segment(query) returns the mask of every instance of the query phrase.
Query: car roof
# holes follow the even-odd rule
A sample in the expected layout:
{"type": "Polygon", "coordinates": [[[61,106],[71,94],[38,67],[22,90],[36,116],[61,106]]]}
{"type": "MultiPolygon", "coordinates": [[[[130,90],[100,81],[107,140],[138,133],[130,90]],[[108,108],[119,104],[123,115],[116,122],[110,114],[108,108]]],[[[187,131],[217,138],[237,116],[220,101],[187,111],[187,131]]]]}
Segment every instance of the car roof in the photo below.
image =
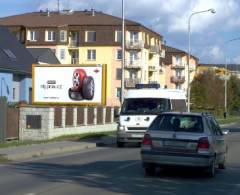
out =
{"type": "Polygon", "coordinates": [[[183,115],[192,116],[202,116],[200,117],[205,116],[213,116],[209,113],[205,113],[195,112],[179,112],[173,111],[175,112],[163,112],[160,114],[158,115],[165,115],[163,114],[172,115],[182,115],[185,116],[183,115]]]}

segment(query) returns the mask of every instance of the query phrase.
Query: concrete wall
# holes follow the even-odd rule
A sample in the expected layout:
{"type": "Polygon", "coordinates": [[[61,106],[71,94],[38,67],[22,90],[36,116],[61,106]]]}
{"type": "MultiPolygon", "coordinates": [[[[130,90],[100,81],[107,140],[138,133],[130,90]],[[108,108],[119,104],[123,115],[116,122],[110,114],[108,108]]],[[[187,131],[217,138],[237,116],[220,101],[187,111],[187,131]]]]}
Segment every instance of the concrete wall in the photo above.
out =
{"type": "MultiPolygon", "coordinates": [[[[68,127],[65,126],[65,114],[66,110],[62,109],[62,127],[54,127],[54,108],[48,107],[21,107],[20,110],[19,134],[19,140],[45,140],[64,135],[80,134],[85,133],[94,132],[113,131],[117,129],[117,125],[114,121],[114,108],[111,109],[111,122],[107,124],[104,121],[102,125],[97,125],[97,112],[95,112],[93,122],[94,120],[94,125],[87,125],[86,122],[81,126],[77,126],[77,115],[76,108],[74,108],[73,117],[73,125],[68,127]],[[41,128],[31,128],[31,126],[27,125],[27,115],[32,116],[41,116],[41,128]]],[[[86,120],[88,116],[86,114],[84,121],[88,120],[86,120]]],[[[104,120],[107,117],[103,117],[104,120]]]]}

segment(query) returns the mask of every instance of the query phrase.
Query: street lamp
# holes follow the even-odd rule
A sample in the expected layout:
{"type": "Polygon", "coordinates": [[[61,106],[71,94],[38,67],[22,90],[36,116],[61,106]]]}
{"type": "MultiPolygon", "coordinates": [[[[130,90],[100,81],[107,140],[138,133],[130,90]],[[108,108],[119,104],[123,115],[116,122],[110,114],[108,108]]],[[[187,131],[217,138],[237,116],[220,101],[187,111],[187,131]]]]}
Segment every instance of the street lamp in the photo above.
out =
{"type": "Polygon", "coordinates": [[[122,69],[121,82],[121,104],[123,103],[124,97],[124,80],[125,76],[124,78],[125,61],[125,12],[124,14],[125,10],[125,5],[124,0],[122,0],[122,66],[121,64],[122,69]]]}
{"type": "Polygon", "coordinates": [[[224,45],[226,46],[225,49],[225,72],[224,87],[224,116],[226,119],[227,115],[227,66],[228,68],[227,61],[227,48],[228,44],[234,41],[240,40],[240,37],[239,37],[226,41],[224,45]]]}
{"type": "Polygon", "coordinates": [[[213,14],[217,12],[213,9],[207,9],[209,10],[198,11],[191,14],[188,19],[188,73],[187,88],[187,94],[188,108],[188,112],[190,112],[190,60],[191,54],[190,39],[190,25],[192,16],[198,14],[206,12],[209,12],[213,14]]]}

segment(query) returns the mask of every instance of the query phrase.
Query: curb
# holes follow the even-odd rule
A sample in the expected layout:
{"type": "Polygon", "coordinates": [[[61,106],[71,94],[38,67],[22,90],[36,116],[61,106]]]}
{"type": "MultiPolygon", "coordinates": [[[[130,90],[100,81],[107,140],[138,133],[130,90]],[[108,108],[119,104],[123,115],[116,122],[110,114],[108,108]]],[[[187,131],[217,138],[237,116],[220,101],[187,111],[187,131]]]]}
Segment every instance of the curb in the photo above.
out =
{"type": "Polygon", "coordinates": [[[77,146],[70,146],[51,148],[53,149],[46,148],[42,149],[44,148],[34,151],[32,151],[15,154],[2,154],[1,156],[7,159],[12,161],[21,160],[32,158],[47,156],[48,155],[61,154],[69,152],[74,152],[79,150],[96,148],[96,143],[90,143],[86,144],[77,146]]]}

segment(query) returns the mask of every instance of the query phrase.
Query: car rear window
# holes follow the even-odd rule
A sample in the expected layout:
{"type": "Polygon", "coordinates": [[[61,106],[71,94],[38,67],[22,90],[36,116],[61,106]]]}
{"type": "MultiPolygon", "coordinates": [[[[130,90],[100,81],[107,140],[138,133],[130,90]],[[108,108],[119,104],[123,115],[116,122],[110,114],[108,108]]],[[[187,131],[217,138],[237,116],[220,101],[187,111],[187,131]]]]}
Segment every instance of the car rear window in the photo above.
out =
{"type": "Polygon", "coordinates": [[[149,130],[158,131],[175,131],[190,132],[195,133],[193,132],[199,133],[203,132],[202,118],[200,116],[176,114],[162,114],[164,115],[159,115],[151,124],[149,128],[149,130]]]}

